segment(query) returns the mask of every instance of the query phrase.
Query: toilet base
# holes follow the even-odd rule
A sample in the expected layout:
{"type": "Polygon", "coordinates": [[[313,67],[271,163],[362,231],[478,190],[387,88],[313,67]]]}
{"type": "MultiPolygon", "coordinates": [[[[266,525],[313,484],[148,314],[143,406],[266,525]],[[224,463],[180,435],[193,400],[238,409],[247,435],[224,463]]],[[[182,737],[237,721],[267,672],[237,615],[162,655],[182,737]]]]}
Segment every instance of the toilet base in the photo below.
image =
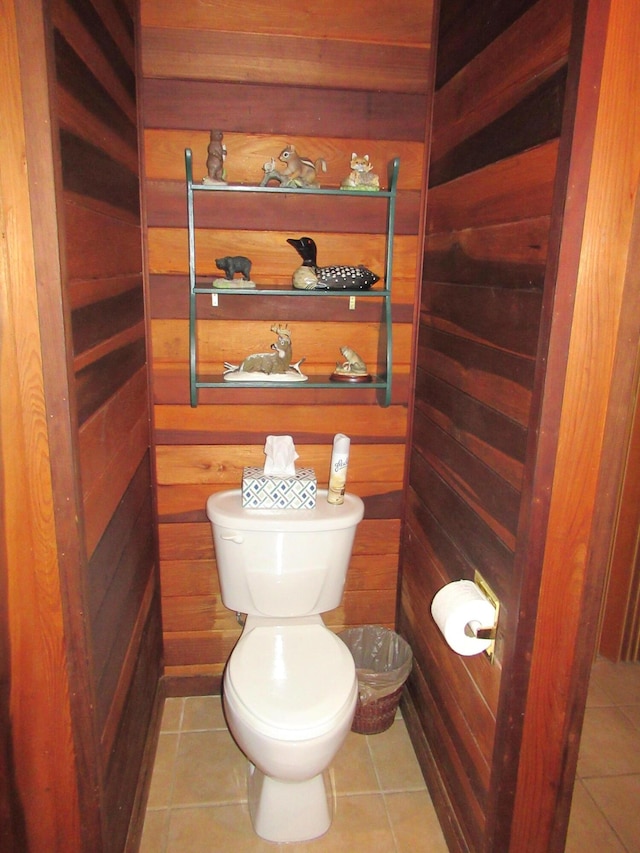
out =
{"type": "Polygon", "coordinates": [[[326,833],[331,824],[333,815],[332,802],[325,783],[324,774],[320,774],[308,780],[300,782],[290,782],[278,780],[267,776],[250,762],[248,772],[248,799],[251,819],[255,833],[267,841],[286,843],[310,840],[326,833]]]}

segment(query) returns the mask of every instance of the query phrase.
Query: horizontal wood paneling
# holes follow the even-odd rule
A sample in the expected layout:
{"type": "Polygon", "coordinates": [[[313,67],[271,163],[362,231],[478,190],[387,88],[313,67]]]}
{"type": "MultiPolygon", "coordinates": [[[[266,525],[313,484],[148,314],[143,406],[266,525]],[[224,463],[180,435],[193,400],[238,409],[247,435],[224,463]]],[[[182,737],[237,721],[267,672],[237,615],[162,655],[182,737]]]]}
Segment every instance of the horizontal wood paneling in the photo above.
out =
{"type": "Polygon", "coordinates": [[[485,0],[450,0],[439,8],[438,51],[436,74],[436,90],[441,89],[443,85],[477,55],[487,48],[529,8],[535,4],[536,0],[511,0],[511,2],[495,4],[488,16],[485,0]]]}
{"type": "Polygon", "coordinates": [[[145,128],[191,129],[210,130],[212,124],[227,131],[239,133],[318,135],[319,116],[327,116],[329,135],[346,139],[383,139],[424,142],[425,116],[428,105],[428,95],[381,91],[372,87],[365,91],[330,89],[325,81],[316,88],[304,88],[297,80],[271,85],[252,84],[249,79],[240,83],[230,83],[214,79],[210,80],[152,79],[143,80],[143,111],[145,128]],[[215,123],[211,117],[211,103],[215,103],[215,123]]]}
{"type": "MultiPolygon", "coordinates": [[[[206,407],[188,408],[177,406],[158,406],[155,410],[156,440],[161,444],[173,443],[163,440],[163,436],[180,436],[183,444],[262,444],[266,435],[271,432],[295,435],[297,444],[333,441],[335,410],[333,406],[314,405],[311,421],[307,407],[290,404],[280,405],[219,407],[214,424],[206,407]]],[[[407,410],[400,406],[386,410],[375,407],[352,405],[339,408],[340,423],[354,443],[375,444],[392,442],[405,443],[407,410]]],[[[375,460],[371,458],[369,463],[375,467],[375,460]]]]}
{"type": "Polygon", "coordinates": [[[95,721],[91,734],[99,743],[98,767],[101,838],[94,840],[91,850],[115,852],[125,848],[161,666],[160,594],[155,550],[150,451],[150,421],[146,361],[136,95],[133,25],[128,7],[117,0],[101,0],[91,3],[75,0],[54,0],[50,7],[55,64],[62,198],[64,267],[72,375],[70,381],[75,406],[77,454],[82,500],[80,529],[84,535],[83,620],[89,646],[95,721]]]}
{"type": "Polygon", "coordinates": [[[197,80],[217,79],[222,81],[279,84],[292,82],[299,86],[314,86],[425,94],[428,75],[429,51],[425,48],[374,42],[367,43],[343,39],[327,40],[310,35],[305,37],[243,33],[226,33],[224,40],[213,39],[207,31],[148,27],[144,32],[142,59],[143,72],[146,77],[179,77],[197,80]]]}
{"type": "MultiPolygon", "coordinates": [[[[199,484],[212,484],[237,487],[241,480],[244,466],[260,466],[265,463],[264,446],[235,445],[227,446],[158,446],[156,448],[156,476],[158,485],[199,484]]],[[[355,445],[350,454],[348,472],[349,482],[360,482],[364,480],[375,480],[384,483],[390,482],[404,461],[404,448],[398,445],[380,445],[376,446],[376,464],[373,468],[369,463],[367,447],[355,445]]],[[[298,466],[315,468],[320,481],[328,479],[331,451],[326,445],[303,445],[298,443],[296,447],[299,457],[298,466]]]]}
{"type": "MultiPolygon", "coordinates": [[[[201,198],[196,199],[199,229],[212,228],[223,230],[256,231],[268,220],[271,231],[287,231],[297,235],[317,230],[319,222],[326,231],[355,235],[379,233],[386,228],[386,210],[382,204],[372,204],[370,197],[363,199],[346,196],[337,207],[335,199],[316,198],[300,200],[290,196],[285,206],[281,199],[270,195],[260,198],[259,205],[248,206],[246,197],[225,194],[223,207],[218,203],[203,204],[201,198]]],[[[186,197],[183,183],[164,181],[151,181],[148,185],[148,224],[153,228],[182,227],[186,216],[186,197]]],[[[403,191],[398,198],[396,208],[396,235],[415,234],[420,198],[418,191],[403,191]]],[[[344,165],[339,169],[334,165],[336,174],[335,187],[348,170],[344,165]]],[[[380,178],[384,181],[387,160],[380,160],[380,178]]],[[[346,162],[351,155],[344,150],[342,159],[346,162]]],[[[254,181],[260,179],[260,173],[255,172],[254,181]]],[[[358,151],[367,150],[363,145],[358,151]]],[[[356,242],[359,237],[351,237],[356,242]]]]}
{"type": "MultiPolygon", "coordinates": [[[[299,237],[301,232],[244,231],[239,238],[238,232],[224,229],[209,231],[197,228],[195,233],[198,274],[204,276],[221,276],[215,265],[215,258],[245,253],[252,262],[252,275],[258,284],[291,285],[291,277],[300,264],[300,257],[286,241],[288,237],[299,237]]],[[[306,234],[318,244],[318,265],[363,263],[383,279],[385,266],[385,243],[382,235],[347,235],[314,230],[306,234]]],[[[149,235],[149,272],[160,274],[184,273],[188,271],[188,247],[186,230],[174,228],[153,228],[149,235]]],[[[399,280],[415,278],[417,237],[397,235],[394,242],[394,276],[398,275],[399,280]]]]}
{"type": "MultiPolygon", "coordinates": [[[[182,485],[158,486],[158,510],[160,522],[186,522],[206,520],[205,509],[207,499],[213,491],[222,490],[223,486],[215,488],[208,484],[190,484],[182,485]]],[[[376,519],[393,517],[401,515],[402,499],[402,481],[381,483],[366,481],[354,481],[350,487],[364,500],[367,519],[376,519]]],[[[320,488],[326,487],[328,477],[321,468],[316,471],[320,488]]],[[[238,479],[231,486],[239,487],[238,479]]]]}
{"type": "MultiPolygon", "coordinates": [[[[205,372],[214,369],[220,373],[224,362],[240,364],[243,358],[253,352],[268,352],[274,339],[270,323],[255,321],[245,322],[240,329],[239,324],[228,321],[204,321],[199,325],[197,338],[200,362],[205,372]]],[[[337,363],[345,361],[339,349],[346,344],[344,324],[327,322],[322,324],[289,323],[294,361],[306,358],[302,371],[311,375],[327,375],[333,372],[337,363]]],[[[157,320],[152,325],[152,342],[154,362],[167,361],[175,364],[188,359],[188,322],[157,320]]],[[[361,355],[372,373],[384,367],[384,356],[378,357],[380,336],[379,324],[375,322],[349,324],[348,345],[361,355]]],[[[394,330],[393,353],[394,365],[409,364],[411,352],[411,324],[398,324],[394,330]]],[[[278,322],[283,319],[275,315],[278,322]]]]}
{"type": "Polygon", "coordinates": [[[142,23],[144,27],[179,27],[218,32],[255,33],[336,39],[348,38],[354,41],[400,43],[423,45],[429,41],[433,3],[429,0],[407,0],[402,7],[403,14],[398,14],[397,7],[381,5],[372,15],[371,6],[364,0],[352,0],[348,3],[330,0],[323,5],[321,15],[319,9],[298,9],[285,16],[274,15],[271,0],[254,0],[250,4],[239,0],[232,0],[221,7],[207,4],[184,4],[181,9],[169,0],[155,0],[154,4],[142,4],[142,23]]]}
{"type": "Polygon", "coordinates": [[[499,116],[496,120],[448,150],[439,160],[432,162],[430,173],[431,187],[450,181],[463,174],[467,174],[498,160],[503,160],[527,148],[535,147],[558,137],[560,132],[566,80],[566,67],[563,66],[550,78],[507,112],[499,116]]]}
{"type": "MultiPolygon", "coordinates": [[[[449,81],[436,91],[434,102],[434,115],[432,160],[437,163],[444,154],[503,115],[541,86],[548,78],[552,77],[567,60],[572,9],[572,4],[563,0],[538,0],[507,29],[475,56],[449,81]]],[[[520,150],[529,147],[525,138],[520,150]]]]}
{"type": "MultiPolygon", "coordinates": [[[[169,674],[219,674],[239,631],[207,579],[201,562],[215,561],[204,505],[211,491],[240,486],[244,464],[263,464],[266,434],[292,434],[303,465],[314,466],[320,487],[327,483],[331,441],[336,432],[346,432],[353,441],[348,487],[365,499],[366,558],[358,538],[345,603],[326,619],[333,628],[369,622],[393,625],[394,620],[407,419],[428,102],[432,4],[408,0],[398,9],[365,10],[360,0],[313,9],[311,26],[298,15],[274,16],[263,0],[215,7],[190,2],[179,9],[163,0],[144,0],[141,11],[142,37],[144,160],[153,395],[167,665],[169,674]],[[195,181],[205,174],[210,129],[221,128],[227,149],[226,174],[230,182],[259,184],[265,162],[292,143],[303,156],[327,160],[322,186],[337,186],[347,174],[352,153],[369,154],[385,186],[389,160],[401,160],[393,260],[394,387],[391,407],[382,410],[375,390],[350,388],[281,390],[229,388],[201,391],[197,409],[188,406],[187,245],[183,149],[192,148],[195,181]]],[[[244,254],[252,260],[252,279],[259,285],[288,287],[300,259],[285,239],[307,234],[317,241],[319,264],[364,264],[382,277],[385,269],[386,200],[378,198],[327,198],[211,194],[196,196],[197,271],[203,282],[217,274],[215,258],[244,254]]],[[[381,372],[381,299],[362,297],[351,312],[346,300],[262,297],[234,299],[221,292],[215,309],[208,298],[198,300],[198,340],[203,369],[219,374],[224,360],[237,364],[247,353],[269,349],[272,322],[287,322],[292,331],[294,359],[305,357],[304,371],[327,377],[342,358],[339,348],[348,344],[363,356],[371,370],[381,372]]]]}
{"type": "MultiPolygon", "coordinates": [[[[282,321],[296,320],[321,322],[343,318],[345,310],[349,310],[350,322],[379,321],[381,309],[381,300],[371,297],[356,298],[354,307],[345,309],[346,299],[330,298],[328,294],[319,299],[302,298],[283,294],[277,303],[278,315],[282,321]]],[[[188,277],[184,274],[159,275],[153,274],[149,278],[150,315],[152,319],[186,319],[188,315],[188,277]]],[[[243,299],[232,298],[221,291],[217,294],[218,303],[215,307],[206,299],[200,300],[197,306],[197,317],[202,319],[237,320],[261,320],[272,311],[273,302],[271,298],[254,293],[243,299]]],[[[398,280],[394,278],[391,296],[393,319],[398,322],[411,322],[413,318],[413,298],[416,284],[410,278],[398,280]]],[[[288,290],[288,285],[280,285],[282,290],[288,290]]],[[[198,278],[198,282],[207,280],[198,278]]]]}
{"type": "MultiPolygon", "coordinates": [[[[347,141],[339,135],[319,138],[315,135],[225,132],[224,142],[228,152],[225,166],[226,178],[230,183],[258,184],[263,176],[263,164],[280,153],[287,145],[292,144],[301,155],[314,159],[321,156],[326,162],[327,170],[319,177],[322,186],[338,186],[350,169],[349,164],[352,152],[369,155],[383,187],[387,179],[387,166],[396,156],[402,163],[398,183],[399,189],[419,191],[424,145],[422,141],[350,137],[347,141]]],[[[184,155],[185,147],[193,151],[194,181],[206,175],[206,155],[210,132],[187,129],[180,131],[151,128],[144,133],[145,157],[145,173],[147,181],[177,181],[184,190],[185,166],[184,155]]],[[[224,196],[225,206],[234,199],[224,196]]],[[[221,204],[221,198],[217,197],[217,204],[221,204]]],[[[288,201],[292,202],[295,192],[288,201]]]]}
{"type": "Polygon", "coordinates": [[[102,739],[107,768],[104,794],[106,831],[111,841],[113,850],[126,849],[126,839],[132,828],[129,822],[121,819],[122,803],[133,803],[140,789],[140,768],[144,766],[145,756],[144,752],[160,678],[162,674],[158,654],[162,641],[159,594],[156,581],[152,579],[147,588],[127,652],[123,671],[126,675],[127,693],[122,689],[116,692],[123,699],[107,722],[106,733],[111,737],[102,739]]]}
{"type": "Polygon", "coordinates": [[[447,232],[507,223],[548,215],[551,207],[554,173],[558,147],[557,139],[463,176],[452,182],[430,189],[430,205],[427,212],[429,233],[447,232]]]}
{"type": "Polygon", "coordinates": [[[540,322],[550,243],[549,237],[565,97],[572,3],[567,0],[494,4],[490,16],[480,3],[445,0],[441,3],[437,89],[435,95],[419,333],[415,367],[416,381],[406,525],[403,538],[399,626],[412,643],[417,664],[409,681],[414,713],[412,721],[428,744],[422,755],[434,765],[425,772],[439,789],[436,799],[452,850],[498,850],[485,833],[493,814],[495,759],[500,712],[503,677],[501,664],[507,625],[514,626],[523,603],[515,563],[531,442],[530,427],[536,358],[540,357],[540,322]],[[485,655],[465,659],[451,652],[432,620],[423,618],[435,593],[449,581],[472,577],[477,569],[497,594],[502,608],[497,642],[498,664],[492,667],[485,655]]]}

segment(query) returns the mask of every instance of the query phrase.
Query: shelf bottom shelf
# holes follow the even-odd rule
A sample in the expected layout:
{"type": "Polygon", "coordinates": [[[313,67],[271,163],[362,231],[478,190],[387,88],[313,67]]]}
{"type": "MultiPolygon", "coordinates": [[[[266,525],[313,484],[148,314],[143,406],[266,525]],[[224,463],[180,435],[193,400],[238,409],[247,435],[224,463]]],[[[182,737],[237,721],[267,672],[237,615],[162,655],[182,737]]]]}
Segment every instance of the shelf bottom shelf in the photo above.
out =
{"type": "Polygon", "coordinates": [[[264,381],[238,382],[226,381],[220,376],[203,376],[195,378],[193,387],[197,389],[204,388],[253,388],[302,389],[311,387],[315,389],[348,389],[352,390],[363,389],[373,389],[386,390],[389,383],[383,378],[373,375],[371,381],[358,383],[334,381],[313,377],[309,377],[306,381],[292,382],[280,382],[272,380],[264,381]]]}

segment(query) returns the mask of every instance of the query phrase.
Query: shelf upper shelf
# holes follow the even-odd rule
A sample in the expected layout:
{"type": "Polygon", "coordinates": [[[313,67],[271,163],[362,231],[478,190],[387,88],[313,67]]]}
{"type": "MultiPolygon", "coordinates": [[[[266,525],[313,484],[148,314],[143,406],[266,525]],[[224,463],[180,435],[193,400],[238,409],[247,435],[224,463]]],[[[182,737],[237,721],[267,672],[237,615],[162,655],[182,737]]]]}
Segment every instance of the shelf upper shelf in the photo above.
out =
{"type": "Polygon", "coordinates": [[[193,192],[237,192],[260,193],[274,193],[280,195],[305,195],[355,197],[363,199],[391,198],[396,190],[400,159],[396,157],[389,165],[389,188],[373,191],[351,190],[334,187],[305,187],[287,188],[279,186],[252,184],[210,184],[193,181],[192,152],[188,147],[185,151],[185,159],[187,183],[193,192]]]}

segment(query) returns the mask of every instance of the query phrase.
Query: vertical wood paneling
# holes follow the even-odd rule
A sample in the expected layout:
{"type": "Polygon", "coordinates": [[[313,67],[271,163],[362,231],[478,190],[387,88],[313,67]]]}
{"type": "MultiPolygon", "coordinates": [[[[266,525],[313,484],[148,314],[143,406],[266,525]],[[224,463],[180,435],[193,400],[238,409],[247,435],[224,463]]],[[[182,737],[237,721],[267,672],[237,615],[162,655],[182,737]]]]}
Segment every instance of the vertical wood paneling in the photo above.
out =
{"type": "MultiPolygon", "coordinates": [[[[65,642],[54,512],[55,499],[52,475],[39,323],[37,262],[32,221],[34,211],[25,166],[26,134],[25,119],[36,100],[25,103],[20,75],[24,69],[24,23],[14,3],[1,0],[0,5],[0,60],[5,90],[0,118],[0,261],[3,282],[0,291],[1,354],[0,361],[0,579],[2,589],[0,661],[1,671],[0,714],[0,782],[2,846],[8,850],[79,850],[83,839],[80,818],[82,795],[76,769],[72,703],[69,686],[69,657],[65,642]]],[[[42,59],[42,22],[37,14],[30,21],[33,56],[42,59]]],[[[86,826],[96,826],[89,814],[86,826]]]]}
{"type": "MultiPolygon", "coordinates": [[[[240,486],[243,464],[264,464],[263,443],[268,433],[291,433],[300,453],[299,464],[314,466],[320,486],[326,485],[332,437],[337,431],[351,435],[353,456],[348,485],[365,499],[365,527],[370,537],[377,524],[386,536],[373,536],[366,561],[356,552],[353,579],[341,608],[326,617],[332,628],[371,621],[393,625],[408,402],[408,374],[412,342],[421,193],[428,101],[432,4],[403,0],[399,8],[380,9],[372,18],[359,0],[313,9],[314,27],[301,26],[299,16],[274,16],[263,0],[212,7],[190,2],[179,8],[162,0],[144,0],[141,11],[145,161],[154,410],[167,664],[169,675],[219,675],[238,631],[204,577],[215,570],[210,529],[203,510],[208,492],[240,486]],[[352,152],[369,153],[384,184],[388,160],[401,157],[398,230],[394,248],[394,393],[391,408],[382,410],[368,393],[231,389],[201,394],[198,409],[187,407],[187,241],[184,199],[184,147],[192,147],[197,176],[204,173],[209,129],[222,128],[228,150],[226,165],[229,181],[260,183],[263,163],[291,142],[303,155],[327,159],[325,186],[337,186],[345,175],[352,152]],[[185,564],[195,566],[199,568],[182,577],[185,564]]],[[[205,272],[215,273],[214,258],[229,254],[247,254],[252,260],[254,281],[288,284],[296,262],[285,238],[308,232],[319,245],[319,263],[363,263],[375,269],[384,267],[384,207],[361,199],[306,205],[303,199],[253,199],[217,196],[199,205],[198,253],[205,272]]],[[[294,348],[310,373],[331,372],[343,344],[362,349],[370,366],[377,364],[379,307],[358,299],[354,313],[321,301],[252,299],[241,303],[221,297],[219,310],[201,301],[201,353],[212,368],[269,345],[265,335],[274,319],[290,323],[294,348]]]]}
{"type": "Polygon", "coordinates": [[[626,282],[627,266],[637,249],[633,232],[640,170],[640,116],[633,106],[640,97],[640,64],[637,51],[640,29],[635,3],[631,0],[591,3],[586,11],[584,65],[577,97],[575,148],[568,185],[580,190],[568,196],[567,207],[579,206],[573,229],[566,227],[560,247],[555,310],[567,311],[572,322],[552,325],[549,345],[550,373],[554,394],[542,413],[543,434],[546,420],[554,415],[558,434],[548,519],[547,545],[544,554],[527,702],[512,838],[532,838],[531,851],[563,850],[566,833],[588,677],[595,649],[595,630],[605,566],[599,557],[611,546],[610,521],[622,478],[610,479],[611,454],[627,448],[634,403],[628,397],[623,417],[617,418],[618,382],[633,375],[638,350],[637,269],[630,289],[626,282]],[[552,411],[560,393],[563,401],[561,416],[552,411]],[[530,803],[546,818],[532,821],[530,803]],[[576,231],[582,235],[581,253],[576,250],[576,231]],[[541,732],[549,748],[539,751],[541,732]],[[553,370],[555,360],[559,360],[565,370],[553,370]],[[616,358],[627,363],[621,373],[616,358]]]}

